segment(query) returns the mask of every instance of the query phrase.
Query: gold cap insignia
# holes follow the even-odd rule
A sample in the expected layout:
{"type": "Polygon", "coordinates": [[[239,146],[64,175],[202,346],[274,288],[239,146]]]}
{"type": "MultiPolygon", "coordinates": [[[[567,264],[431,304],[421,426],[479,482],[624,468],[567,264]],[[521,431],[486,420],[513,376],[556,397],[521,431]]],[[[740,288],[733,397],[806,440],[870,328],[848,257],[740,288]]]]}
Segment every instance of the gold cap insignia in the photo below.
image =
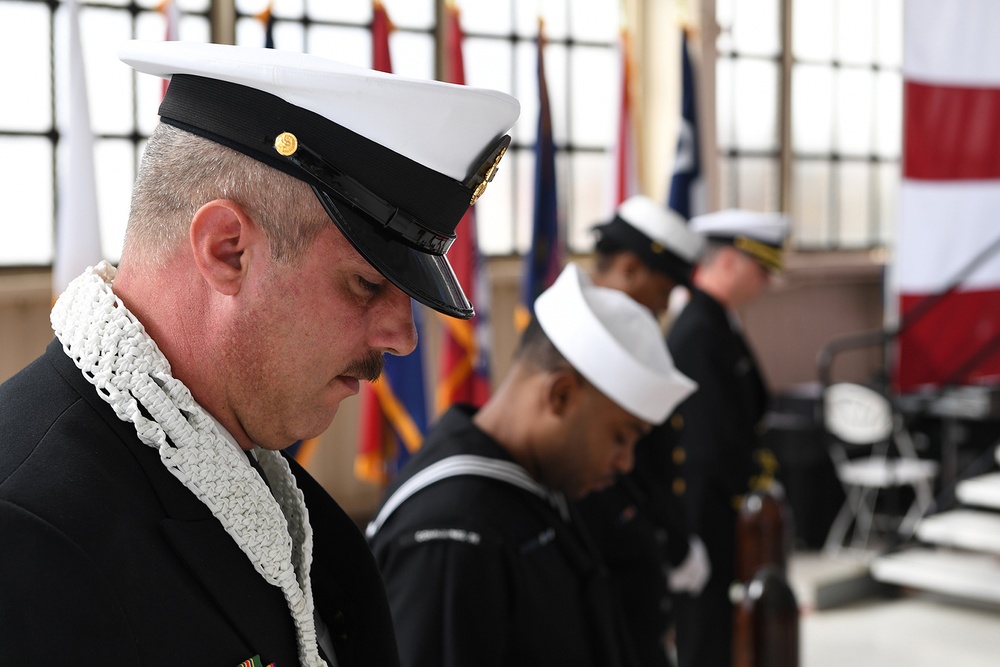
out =
{"type": "Polygon", "coordinates": [[[733,245],[740,250],[749,255],[771,270],[776,271],[780,271],[782,267],[782,253],[781,249],[770,246],[744,236],[736,236],[733,241],[733,245]]]}
{"type": "Polygon", "coordinates": [[[499,150],[493,162],[486,171],[481,182],[476,187],[470,201],[470,206],[475,204],[478,199],[485,191],[488,185],[493,179],[498,169],[499,163],[508,148],[503,145],[499,150]]]}
{"type": "Polygon", "coordinates": [[[298,141],[295,135],[289,132],[283,132],[277,136],[274,142],[275,149],[281,156],[291,156],[298,150],[298,141]]]}

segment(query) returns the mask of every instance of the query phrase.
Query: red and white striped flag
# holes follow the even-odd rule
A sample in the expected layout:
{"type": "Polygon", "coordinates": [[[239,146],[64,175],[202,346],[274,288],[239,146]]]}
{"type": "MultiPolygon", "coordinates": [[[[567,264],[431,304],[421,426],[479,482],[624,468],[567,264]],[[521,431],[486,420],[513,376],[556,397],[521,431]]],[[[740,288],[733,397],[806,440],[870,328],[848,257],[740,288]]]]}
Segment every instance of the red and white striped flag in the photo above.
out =
{"type": "Polygon", "coordinates": [[[1000,43],[995,34],[1000,22],[1000,4],[994,0],[906,0],[904,17],[904,137],[900,224],[893,280],[897,293],[901,332],[897,349],[894,380],[898,391],[909,391],[924,385],[964,384],[1000,380],[1000,132],[1000,43]]]}

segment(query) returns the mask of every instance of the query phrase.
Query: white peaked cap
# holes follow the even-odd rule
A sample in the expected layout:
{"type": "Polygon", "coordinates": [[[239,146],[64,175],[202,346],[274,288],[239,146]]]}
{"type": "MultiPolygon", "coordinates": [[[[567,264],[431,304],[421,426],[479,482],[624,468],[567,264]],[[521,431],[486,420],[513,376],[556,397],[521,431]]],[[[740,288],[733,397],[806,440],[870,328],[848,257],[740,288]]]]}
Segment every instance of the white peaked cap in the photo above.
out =
{"type": "Polygon", "coordinates": [[[465,181],[485,146],[508,131],[517,119],[521,107],[517,99],[503,92],[429,80],[412,79],[346,64],[308,54],[264,48],[170,41],[147,42],[134,40],[119,47],[119,58],[140,72],[168,78],[175,74],[191,74],[243,85],[275,95],[296,106],[307,109],[453,179],[465,181]]]}
{"type": "Polygon", "coordinates": [[[696,383],[677,370],[667,349],[660,327],[650,311],[621,291],[593,285],[574,263],[569,263],[551,286],[536,299],[534,306],[535,316],[547,337],[572,366],[602,393],[630,414],[650,424],[661,424],[697,387],[696,383]]]}
{"type": "Polygon", "coordinates": [[[692,229],[705,235],[709,240],[731,244],[755,259],[767,268],[776,271],[782,269],[782,248],[788,229],[788,219],[784,214],[735,209],[729,209],[694,217],[690,222],[692,229]]]}
{"type": "Polygon", "coordinates": [[[737,209],[729,209],[693,217],[690,223],[692,229],[709,237],[723,237],[744,236],[774,246],[780,246],[784,240],[788,227],[788,218],[783,214],[737,209]]]}
{"type": "Polygon", "coordinates": [[[366,260],[411,297],[445,314],[468,320],[475,313],[446,257],[460,220],[493,179],[511,139],[506,133],[519,116],[518,100],[502,92],[427,80],[412,79],[357,67],[306,54],[262,48],[172,41],[158,42],[131,41],[118,48],[119,58],[140,72],[171,79],[159,111],[161,121],[231,148],[308,183],[333,222],[366,260]]]}
{"type": "Polygon", "coordinates": [[[674,211],[643,195],[635,195],[622,203],[617,210],[617,215],[651,239],[677,255],[682,259],[693,264],[698,260],[705,245],[704,237],[692,230],[684,219],[674,211]]]}

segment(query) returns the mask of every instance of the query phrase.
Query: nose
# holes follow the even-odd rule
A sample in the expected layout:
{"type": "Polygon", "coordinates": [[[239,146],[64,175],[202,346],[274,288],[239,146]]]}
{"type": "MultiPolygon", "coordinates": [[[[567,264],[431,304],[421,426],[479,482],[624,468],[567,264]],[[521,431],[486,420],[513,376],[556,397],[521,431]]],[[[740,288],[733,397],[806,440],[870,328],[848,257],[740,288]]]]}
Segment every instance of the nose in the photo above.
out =
{"type": "Polygon", "coordinates": [[[414,324],[412,299],[395,286],[388,286],[381,306],[373,316],[369,345],[374,349],[399,356],[404,356],[413,352],[417,344],[417,332],[414,324]]]}

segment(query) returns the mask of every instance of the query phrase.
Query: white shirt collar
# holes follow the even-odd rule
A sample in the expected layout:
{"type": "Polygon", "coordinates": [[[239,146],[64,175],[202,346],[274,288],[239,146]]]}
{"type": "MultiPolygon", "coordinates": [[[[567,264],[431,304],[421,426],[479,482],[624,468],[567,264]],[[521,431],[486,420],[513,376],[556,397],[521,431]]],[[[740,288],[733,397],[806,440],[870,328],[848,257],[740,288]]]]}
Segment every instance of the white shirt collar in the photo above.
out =
{"type": "MultiPolygon", "coordinates": [[[[224,440],[233,446],[238,451],[245,454],[252,455],[256,458],[256,454],[252,449],[248,452],[241,447],[229,431],[213,416],[210,413],[209,416],[212,420],[220,434],[223,436],[224,440]]],[[[245,460],[247,466],[251,466],[249,460],[246,460],[244,455],[241,460],[245,460]]]]}

